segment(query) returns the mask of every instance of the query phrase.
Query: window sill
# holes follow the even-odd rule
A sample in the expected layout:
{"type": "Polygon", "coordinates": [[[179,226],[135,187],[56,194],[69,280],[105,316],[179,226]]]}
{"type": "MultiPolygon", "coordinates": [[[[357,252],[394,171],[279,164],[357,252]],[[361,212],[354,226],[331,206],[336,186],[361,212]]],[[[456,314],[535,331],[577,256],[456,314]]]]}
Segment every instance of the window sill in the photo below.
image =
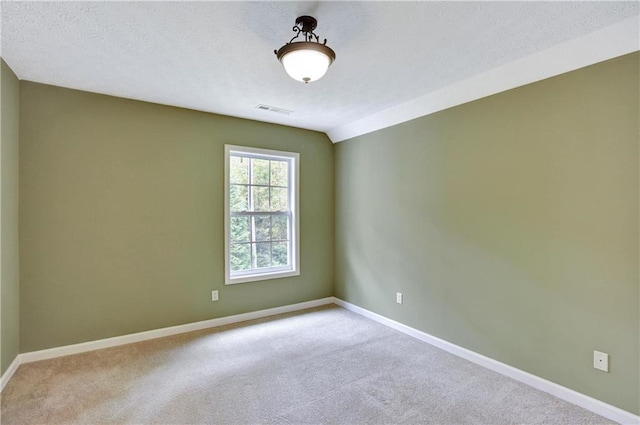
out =
{"type": "Polygon", "coordinates": [[[296,270],[288,270],[286,271],[280,271],[268,273],[262,273],[232,277],[227,276],[225,279],[225,285],[230,285],[234,284],[247,283],[258,281],[275,279],[288,277],[299,276],[300,272],[296,270]]]}

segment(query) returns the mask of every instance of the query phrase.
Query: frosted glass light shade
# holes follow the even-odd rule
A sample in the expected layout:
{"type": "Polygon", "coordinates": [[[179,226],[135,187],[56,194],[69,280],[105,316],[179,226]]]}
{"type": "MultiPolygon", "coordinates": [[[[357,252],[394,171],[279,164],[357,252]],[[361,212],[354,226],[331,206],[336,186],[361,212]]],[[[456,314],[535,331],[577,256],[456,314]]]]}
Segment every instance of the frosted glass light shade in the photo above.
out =
{"type": "Polygon", "coordinates": [[[320,79],[327,71],[331,63],[330,59],[325,54],[312,50],[297,50],[289,53],[282,57],[281,61],[288,75],[294,79],[306,83],[320,79]]]}
{"type": "Polygon", "coordinates": [[[322,44],[311,42],[298,42],[285,45],[277,52],[278,58],[283,65],[288,75],[295,80],[307,83],[318,80],[325,74],[335,58],[335,54],[332,49],[322,44]]]}

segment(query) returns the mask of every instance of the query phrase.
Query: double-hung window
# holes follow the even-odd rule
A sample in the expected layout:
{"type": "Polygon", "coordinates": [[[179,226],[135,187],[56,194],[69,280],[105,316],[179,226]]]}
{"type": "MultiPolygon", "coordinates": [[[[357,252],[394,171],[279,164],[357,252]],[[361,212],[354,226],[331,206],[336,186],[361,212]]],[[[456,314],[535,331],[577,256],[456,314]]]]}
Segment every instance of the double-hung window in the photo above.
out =
{"type": "Polygon", "coordinates": [[[298,200],[299,162],[299,154],[272,150],[225,145],[225,207],[226,271],[225,284],[232,284],[299,275],[299,204],[298,200]]]}

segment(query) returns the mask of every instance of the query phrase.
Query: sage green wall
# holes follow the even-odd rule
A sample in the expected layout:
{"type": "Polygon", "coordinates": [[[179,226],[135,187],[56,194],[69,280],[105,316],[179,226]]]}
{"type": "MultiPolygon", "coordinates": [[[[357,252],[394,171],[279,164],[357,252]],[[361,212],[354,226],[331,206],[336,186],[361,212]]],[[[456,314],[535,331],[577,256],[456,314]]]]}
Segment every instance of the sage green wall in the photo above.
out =
{"type": "Polygon", "coordinates": [[[1,101],[0,110],[0,176],[1,181],[0,216],[0,356],[0,375],[4,373],[19,352],[19,270],[18,247],[18,181],[19,121],[18,117],[19,109],[19,81],[8,65],[0,59],[0,97],[1,101]]]}
{"type": "Polygon", "coordinates": [[[627,410],[639,415],[639,226],[639,53],[635,53],[336,144],[336,296],[441,338],[627,410]],[[593,349],[610,353],[610,374],[592,369],[593,349]],[[395,304],[396,291],[404,292],[404,305],[395,304]]]}
{"type": "Polygon", "coordinates": [[[333,146],[324,134],[310,131],[77,91],[22,81],[21,85],[20,122],[20,226],[21,308],[20,350],[25,352],[301,302],[333,295],[334,207],[333,203],[333,146]],[[300,152],[301,226],[301,276],[224,287],[223,165],[225,143],[300,152]],[[220,302],[210,302],[212,289],[220,290],[220,302]]]}

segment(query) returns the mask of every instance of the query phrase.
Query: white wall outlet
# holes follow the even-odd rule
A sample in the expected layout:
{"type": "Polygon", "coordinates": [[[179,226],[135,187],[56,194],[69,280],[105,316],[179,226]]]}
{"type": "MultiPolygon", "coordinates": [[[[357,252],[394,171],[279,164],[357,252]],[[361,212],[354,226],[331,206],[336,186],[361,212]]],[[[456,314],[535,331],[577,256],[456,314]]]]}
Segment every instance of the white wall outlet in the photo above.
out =
{"type": "Polygon", "coordinates": [[[396,301],[398,304],[402,304],[403,302],[403,294],[401,292],[397,292],[396,295],[396,301]]]}
{"type": "Polygon", "coordinates": [[[605,372],[608,372],[609,366],[609,361],[608,357],[609,357],[607,353],[600,352],[598,351],[594,351],[593,368],[601,370],[605,372]]]}
{"type": "Polygon", "coordinates": [[[218,296],[218,290],[213,290],[211,294],[211,300],[214,301],[218,301],[219,297],[218,296]]]}

